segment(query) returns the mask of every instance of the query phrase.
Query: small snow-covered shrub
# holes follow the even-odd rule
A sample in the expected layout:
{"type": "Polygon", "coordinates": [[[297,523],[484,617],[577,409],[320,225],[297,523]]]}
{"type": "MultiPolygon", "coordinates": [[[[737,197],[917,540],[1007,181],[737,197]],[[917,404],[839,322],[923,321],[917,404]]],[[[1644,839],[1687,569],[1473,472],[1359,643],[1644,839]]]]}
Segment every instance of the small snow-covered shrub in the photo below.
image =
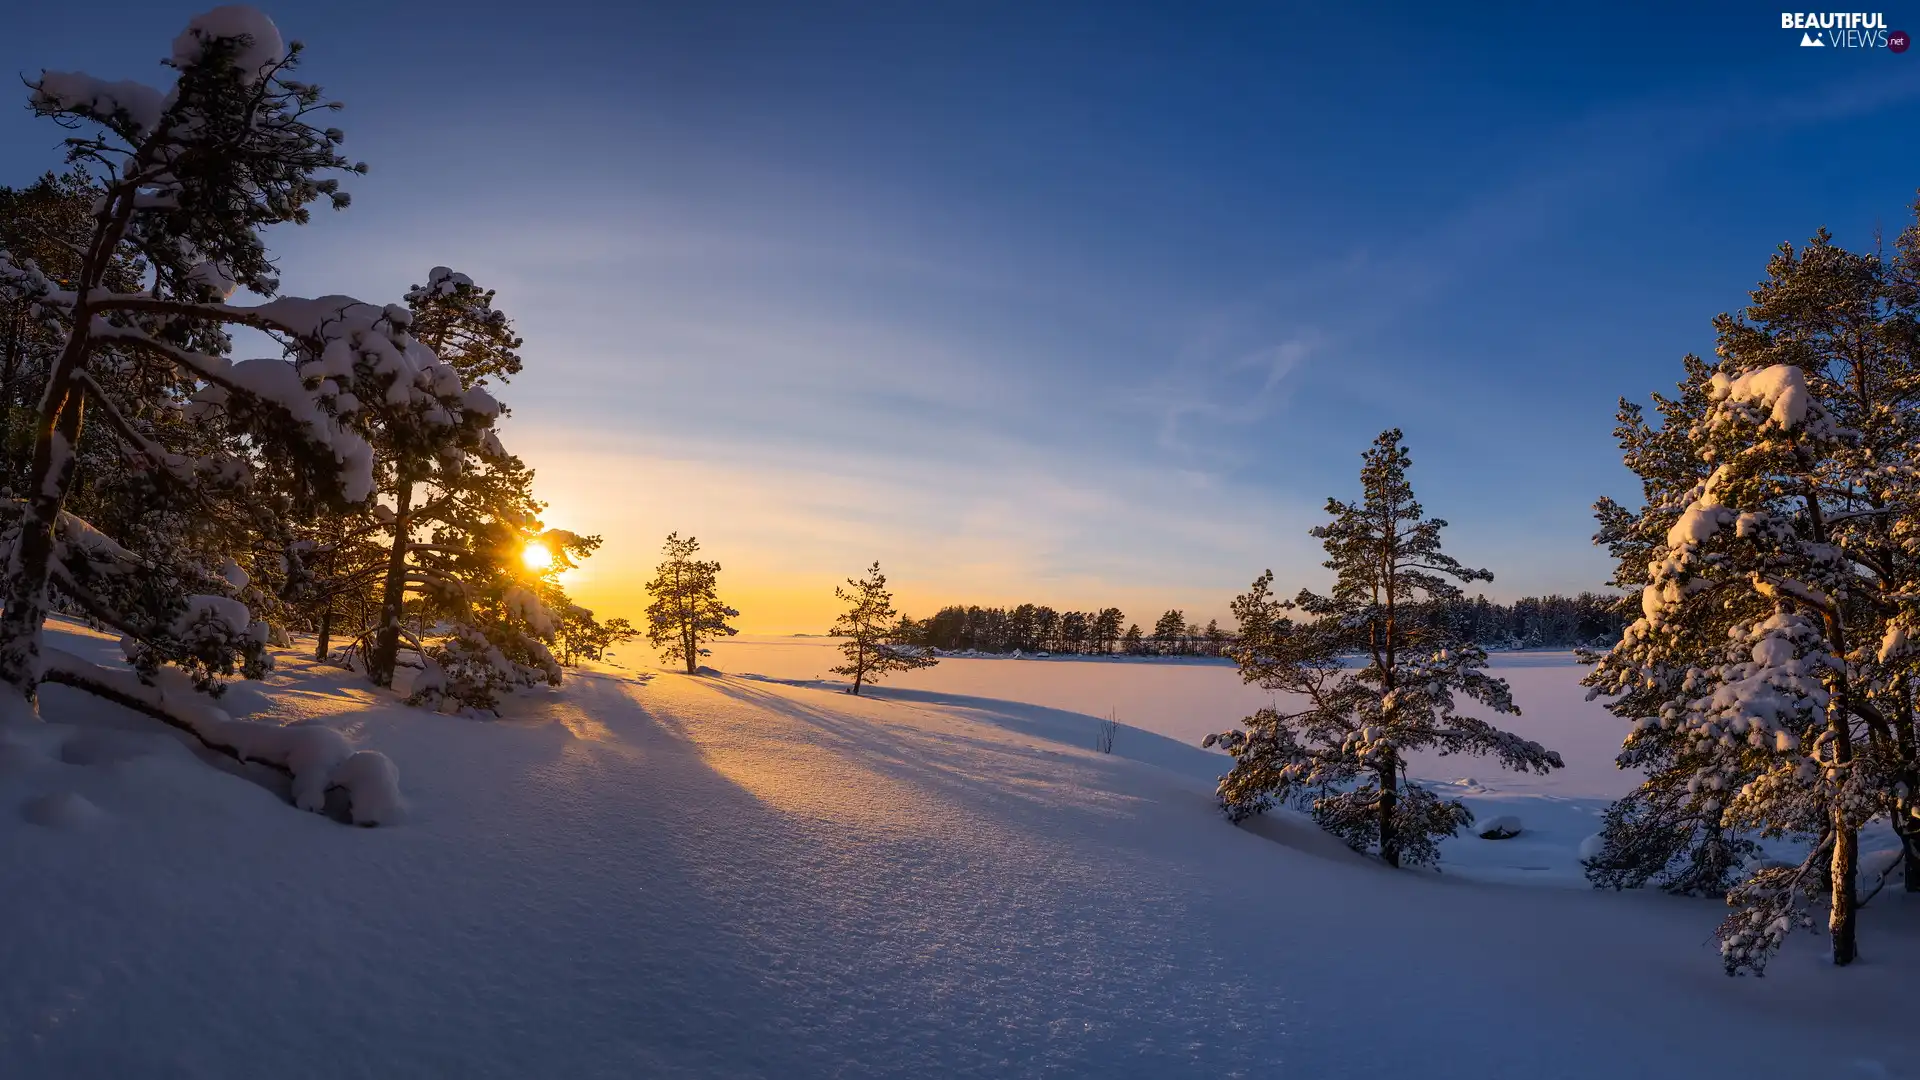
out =
{"type": "Polygon", "coordinates": [[[534,652],[523,654],[541,663],[524,663],[507,653],[482,630],[468,624],[456,624],[448,636],[424,649],[424,668],[414,682],[408,703],[445,711],[498,714],[500,697],[518,688],[546,683],[552,685],[560,683],[558,664],[539,641],[518,634],[513,639],[524,648],[531,646],[534,652]]]}

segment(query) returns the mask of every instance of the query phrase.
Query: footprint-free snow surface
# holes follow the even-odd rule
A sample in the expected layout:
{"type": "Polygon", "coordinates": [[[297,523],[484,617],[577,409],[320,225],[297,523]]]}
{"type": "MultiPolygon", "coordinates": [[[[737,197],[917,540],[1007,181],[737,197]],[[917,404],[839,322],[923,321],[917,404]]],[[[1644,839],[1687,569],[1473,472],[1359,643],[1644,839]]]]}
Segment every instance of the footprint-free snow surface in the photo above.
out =
{"type": "Polygon", "coordinates": [[[359,830],[289,807],[268,781],[215,768],[151,721],[52,687],[41,722],[0,730],[0,1077],[867,1077],[871,1076],[1334,1077],[1904,1077],[1920,1046],[1906,1003],[1920,949],[1908,929],[1920,910],[1886,894],[1864,915],[1865,962],[1843,972],[1822,964],[1817,936],[1800,934],[1764,981],[1722,977],[1710,941],[1718,905],[1657,895],[1533,887],[1383,870],[1286,813],[1242,829],[1221,821],[1209,794],[1220,760],[1187,743],[1124,727],[1112,755],[1094,752],[1092,716],[992,698],[882,687],[869,699],[763,678],[594,670],[514,703],[506,721],[479,722],[409,710],[344,675],[288,656],[267,684],[235,686],[228,706],[263,720],[333,725],[397,762],[410,811],[398,826],[359,830]]]}

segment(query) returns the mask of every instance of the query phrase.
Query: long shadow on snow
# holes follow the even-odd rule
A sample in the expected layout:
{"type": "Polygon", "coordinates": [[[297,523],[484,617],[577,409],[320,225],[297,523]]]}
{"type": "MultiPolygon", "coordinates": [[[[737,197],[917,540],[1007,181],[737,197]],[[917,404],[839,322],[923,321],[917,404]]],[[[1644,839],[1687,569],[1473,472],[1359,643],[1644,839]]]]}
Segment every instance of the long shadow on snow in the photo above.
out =
{"type": "MultiPolygon", "coordinates": [[[[944,705],[967,710],[965,718],[1047,741],[1091,751],[1101,719],[1086,714],[999,699],[934,691],[888,688],[863,695],[866,699],[904,704],[944,705]]],[[[1305,815],[1289,808],[1277,807],[1233,826],[1213,818],[1220,827],[1232,827],[1300,852],[1370,870],[1386,870],[1377,860],[1352,850],[1305,815]]],[[[1228,758],[1153,732],[1121,724],[1111,754],[1213,785],[1228,766],[1228,758]]],[[[711,682],[713,688],[736,698],[808,721],[867,749],[881,734],[872,724],[842,719],[764,692],[756,692],[732,680],[711,682]]],[[[834,690],[837,684],[747,676],[750,680],[823,691],[834,690]]],[[[885,754],[887,760],[917,771],[931,772],[923,754],[885,754]]],[[[965,742],[990,750],[1007,753],[1005,744],[929,732],[929,737],[965,742]]]]}
{"type": "MultiPolygon", "coordinates": [[[[1109,819],[1091,807],[1062,802],[1056,794],[1042,794],[1033,785],[1054,785],[1065,779],[1063,754],[1043,747],[1023,747],[999,740],[950,731],[916,729],[911,737],[897,733],[884,721],[851,717],[786,698],[730,679],[712,679],[704,685],[728,698],[796,720],[831,739],[833,751],[886,777],[975,808],[1016,827],[1038,840],[1047,830],[1032,827],[1042,822],[1056,822],[1059,810],[1086,812],[1089,829],[1109,819]],[[929,743],[954,749],[953,755],[927,753],[929,743]],[[1009,817],[1009,799],[1025,806],[1027,812],[1009,817]]],[[[1112,767],[1090,751],[1078,763],[1096,768],[1112,767]]],[[[998,726],[998,717],[963,715],[958,720],[977,719],[998,726]]],[[[1193,792],[1195,810],[1204,805],[1197,790],[1193,792]]]]}
{"type": "MultiPolygon", "coordinates": [[[[862,697],[871,700],[946,706],[969,710],[971,718],[1031,737],[1083,750],[1094,750],[1102,719],[1087,714],[1000,699],[945,692],[891,688],[868,688],[862,697]]],[[[1113,743],[1112,756],[1137,761],[1212,783],[1226,770],[1228,758],[1147,730],[1120,724],[1113,743]]],[[[758,677],[754,680],[825,691],[833,690],[835,685],[758,677]]]]}

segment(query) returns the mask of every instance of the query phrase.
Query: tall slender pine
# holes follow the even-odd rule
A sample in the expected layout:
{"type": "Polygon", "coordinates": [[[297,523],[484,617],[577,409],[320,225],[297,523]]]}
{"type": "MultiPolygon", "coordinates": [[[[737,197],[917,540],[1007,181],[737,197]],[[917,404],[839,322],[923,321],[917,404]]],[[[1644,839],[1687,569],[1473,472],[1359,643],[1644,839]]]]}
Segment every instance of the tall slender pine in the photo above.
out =
{"type": "Polygon", "coordinates": [[[1235,821],[1287,800],[1309,808],[1321,825],[1357,849],[1375,848],[1388,865],[1431,863],[1438,859],[1437,841],[1473,821],[1463,803],[1441,799],[1406,776],[1408,754],[1422,750],[1493,755],[1505,767],[1543,773],[1562,764],[1558,754],[1458,710],[1463,697],[1498,713],[1517,714],[1507,683],[1484,673],[1486,652],[1462,636],[1452,622],[1411,618],[1409,609],[1422,602],[1460,600],[1458,581],[1492,580],[1489,571],[1467,568],[1441,550],[1442,520],[1425,518],[1405,474],[1411,462],[1398,430],[1389,430],[1364,455],[1360,502],[1328,501],[1332,521],[1311,531],[1322,541],[1337,580],[1327,596],[1302,590],[1291,603],[1273,598],[1269,570],[1232,604],[1241,632],[1227,652],[1239,665],[1243,680],[1288,696],[1247,718],[1243,727],[1207,737],[1205,745],[1221,745],[1235,760],[1218,788],[1224,811],[1235,821]]]}

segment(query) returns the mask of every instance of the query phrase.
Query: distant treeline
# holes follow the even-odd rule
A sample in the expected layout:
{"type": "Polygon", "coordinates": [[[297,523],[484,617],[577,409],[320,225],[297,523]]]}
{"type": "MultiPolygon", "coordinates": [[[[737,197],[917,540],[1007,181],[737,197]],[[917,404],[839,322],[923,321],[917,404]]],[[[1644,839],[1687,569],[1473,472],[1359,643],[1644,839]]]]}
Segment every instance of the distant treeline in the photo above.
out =
{"type": "MultiPolygon", "coordinates": [[[[1211,619],[1204,628],[1188,620],[1181,610],[1168,610],[1156,619],[1150,631],[1127,621],[1121,609],[1112,606],[1095,611],[1060,611],[1044,605],[1022,604],[1011,608],[951,605],[922,621],[903,616],[894,633],[895,641],[950,652],[1156,656],[1220,656],[1236,635],[1211,619]]],[[[1565,648],[1616,641],[1626,622],[1617,598],[1585,592],[1577,596],[1548,595],[1499,604],[1482,597],[1418,610],[1415,618],[1455,620],[1464,635],[1487,648],[1565,648]]]]}

